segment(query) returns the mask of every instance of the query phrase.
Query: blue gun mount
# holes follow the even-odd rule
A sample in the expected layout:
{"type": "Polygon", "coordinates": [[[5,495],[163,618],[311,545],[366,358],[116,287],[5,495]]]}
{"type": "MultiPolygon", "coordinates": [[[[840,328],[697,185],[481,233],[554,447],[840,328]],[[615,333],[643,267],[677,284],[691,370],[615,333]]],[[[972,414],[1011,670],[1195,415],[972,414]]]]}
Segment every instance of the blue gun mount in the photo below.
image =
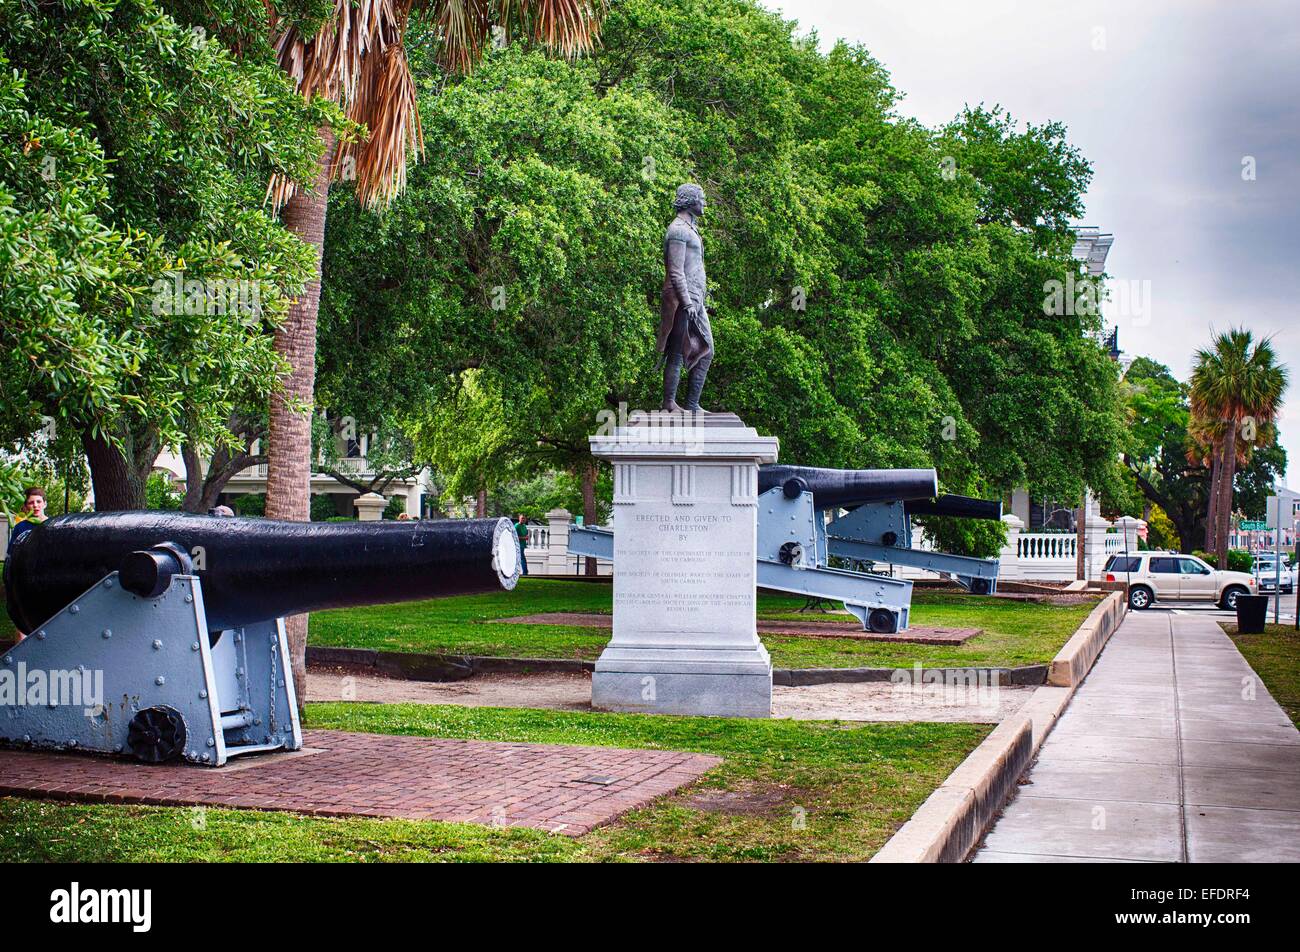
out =
{"type": "Polygon", "coordinates": [[[832,512],[826,528],[830,555],[860,563],[884,563],[914,567],[950,577],[973,594],[989,595],[996,593],[999,560],[975,558],[913,548],[912,516],[917,515],[942,515],[999,520],[1001,516],[1001,503],[944,494],[933,500],[877,502],[865,503],[849,510],[832,512]]]}
{"type": "Polygon", "coordinates": [[[830,545],[822,510],[816,507],[814,493],[803,488],[801,482],[792,481],[763,492],[759,497],[757,582],[761,587],[841,602],[862,624],[864,629],[879,633],[895,633],[908,628],[912,585],[910,581],[877,574],[834,568],[829,565],[830,545]]]}

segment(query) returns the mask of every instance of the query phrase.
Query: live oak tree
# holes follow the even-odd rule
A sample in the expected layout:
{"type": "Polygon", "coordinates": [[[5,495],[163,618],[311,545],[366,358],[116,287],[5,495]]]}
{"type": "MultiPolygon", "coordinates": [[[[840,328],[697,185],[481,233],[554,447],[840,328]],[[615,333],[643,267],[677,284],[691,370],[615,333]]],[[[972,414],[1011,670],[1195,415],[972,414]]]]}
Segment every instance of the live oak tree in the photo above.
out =
{"type": "Polygon", "coordinates": [[[686,149],[670,111],[651,94],[629,90],[599,95],[591,65],[563,63],[514,47],[491,54],[472,76],[444,87],[436,73],[424,73],[431,90],[421,100],[427,159],[411,170],[408,188],[382,216],[370,215],[342,187],[331,210],[321,314],[320,395],[334,405],[365,403],[375,412],[410,418],[424,454],[444,474],[451,495],[477,495],[493,485],[546,470],[569,470],[583,482],[586,518],[596,519],[595,474],[586,441],[604,411],[637,400],[644,376],[654,367],[654,327],[665,208],[688,170],[681,158],[686,149]]]}
{"type": "MultiPolygon", "coordinates": [[[[90,464],[98,509],[140,508],[145,504],[145,482],[160,448],[186,440],[221,441],[234,403],[251,390],[265,397],[280,368],[268,334],[310,272],[303,248],[261,206],[267,180],[275,173],[300,176],[315,164],[317,144],[312,130],[324,114],[298,97],[274,64],[267,44],[238,46],[216,28],[198,27],[208,8],[185,3],[0,0],[0,223],[0,427],[0,441],[12,445],[52,418],[57,430],[77,433],[90,464]]],[[[229,0],[216,23],[248,17],[262,5],[229,0]]]]}
{"type": "MultiPolygon", "coordinates": [[[[840,43],[824,56],[780,18],[745,0],[626,0],[612,8],[590,62],[539,67],[511,53],[494,55],[471,81],[420,93],[441,106],[422,108],[431,172],[414,169],[407,198],[378,223],[337,207],[326,253],[325,321],[321,374],[351,366],[363,381],[391,380],[395,391],[450,401],[466,369],[476,370],[509,414],[511,445],[492,443],[492,458],[582,469],[596,412],[657,404],[652,341],[661,271],[660,244],[674,185],[692,179],[705,186],[710,203],[702,222],[718,350],[704,404],[724,407],[781,438],[783,458],[815,466],[938,466],[944,490],[994,496],[1024,484],[1036,494],[1077,499],[1085,485],[1115,495],[1121,430],[1118,368],[1097,341],[1101,318],[1093,309],[1052,309],[1049,288],[1083,277],[1067,222],[1079,214],[1090,170],[1057,124],[1023,128],[998,110],[969,110],[942,131],[899,118],[889,77],[865,50],[840,43]],[[621,146],[616,164],[598,160],[605,141],[590,117],[631,105],[667,132],[621,146]]],[[[986,553],[1000,542],[997,525],[976,536],[936,524],[961,549],[986,553]]]]}

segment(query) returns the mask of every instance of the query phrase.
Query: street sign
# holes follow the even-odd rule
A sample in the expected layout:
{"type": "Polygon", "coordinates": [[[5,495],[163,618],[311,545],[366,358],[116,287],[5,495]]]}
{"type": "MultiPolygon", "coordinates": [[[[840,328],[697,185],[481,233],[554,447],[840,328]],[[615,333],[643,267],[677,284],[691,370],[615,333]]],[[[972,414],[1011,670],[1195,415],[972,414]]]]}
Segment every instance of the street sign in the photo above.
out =
{"type": "Polygon", "coordinates": [[[1240,531],[1264,531],[1269,528],[1266,520],[1252,520],[1250,521],[1242,521],[1239,526],[1240,531]]]}

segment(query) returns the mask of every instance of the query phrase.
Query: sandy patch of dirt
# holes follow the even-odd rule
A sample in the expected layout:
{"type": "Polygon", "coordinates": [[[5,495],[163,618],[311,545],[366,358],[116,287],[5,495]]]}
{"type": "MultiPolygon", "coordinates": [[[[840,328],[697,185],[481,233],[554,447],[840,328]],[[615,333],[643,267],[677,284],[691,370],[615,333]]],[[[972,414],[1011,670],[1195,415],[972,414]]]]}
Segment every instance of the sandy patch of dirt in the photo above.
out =
{"type": "MultiPolygon", "coordinates": [[[[950,687],[942,685],[896,686],[886,682],[773,687],[773,716],[779,718],[858,721],[918,721],[996,723],[1018,710],[1032,696],[1033,686],[950,687]]],[[[308,699],[312,701],[358,701],[362,702],[447,704],[469,706],[535,708],[590,711],[590,675],[586,673],[485,674],[455,682],[423,682],[392,679],[341,669],[314,667],[308,671],[308,699]]]]}

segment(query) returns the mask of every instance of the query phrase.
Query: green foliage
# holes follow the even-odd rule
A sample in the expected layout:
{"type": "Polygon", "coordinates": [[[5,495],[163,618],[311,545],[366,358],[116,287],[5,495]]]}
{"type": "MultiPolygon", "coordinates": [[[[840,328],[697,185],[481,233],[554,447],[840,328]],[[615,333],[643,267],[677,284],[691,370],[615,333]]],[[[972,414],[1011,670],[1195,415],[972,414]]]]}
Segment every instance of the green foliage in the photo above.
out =
{"type": "Polygon", "coordinates": [[[1148,547],[1156,549],[1165,549],[1179,552],[1182,548],[1181,540],[1173,523],[1163,509],[1156,505],[1152,505],[1148,519],[1148,547]]]}
{"type": "MultiPolygon", "coordinates": [[[[316,522],[325,521],[338,515],[337,509],[331,494],[312,494],[310,501],[310,521],[316,522]]],[[[264,496],[263,501],[263,512],[264,510],[264,496]]]]}
{"type": "Polygon", "coordinates": [[[428,158],[412,170],[407,190],[382,217],[361,210],[344,187],[333,191],[320,324],[318,399],[340,414],[361,408],[372,417],[409,415],[412,408],[430,414],[414,426],[422,457],[436,462],[454,497],[542,470],[571,468],[588,458],[586,440],[601,410],[627,395],[653,365],[654,316],[648,304],[655,292],[664,210],[685,170],[682,141],[669,110],[647,92],[612,90],[600,95],[592,65],[557,62],[517,47],[490,54],[472,77],[432,94],[437,74],[429,63],[415,62],[427,93],[420,98],[428,158]]]}
{"type": "Polygon", "coordinates": [[[1254,558],[1248,551],[1239,549],[1228,549],[1228,569],[1232,571],[1249,573],[1253,569],[1254,558]]]}
{"type": "Polygon", "coordinates": [[[387,504],[381,514],[382,519],[392,520],[396,520],[398,516],[406,511],[406,500],[401,496],[395,495],[388,500],[387,504]]]}
{"type": "MultiPolygon", "coordinates": [[[[600,412],[659,404],[653,345],[662,272],[661,243],[677,183],[703,182],[710,203],[702,221],[717,352],[705,398],[781,439],[783,461],[832,466],[937,466],[945,491],[994,494],[1024,484],[1037,496],[1077,498],[1085,483],[1112,499],[1124,490],[1116,461],[1122,435],[1117,367],[1096,341],[1097,313],[1048,313],[1046,289],[1082,275],[1066,222],[1078,214],[1091,171],[1058,123],[1022,127],[999,110],[969,110],[939,131],[899,118],[890,78],[866,50],[840,43],[824,56],[780,18],[748,0],[626,0],[610,8],[600,50],[581,63],[550,62],[519,49],[492,52],[470,78],[449,84],[415,58],[428,156],[386,216],[365,215],[341,188],[330,210],[318,382],[322,401],[335,408],[377,403],[416,416],[417,447],[445,471],[456,495],[553,470],[579,470],[600,412]]],[[[995,529],[961,544],[988,552],[995,529]]]]}
{"type": "Polygon", "coordinates": [[[275,64],[265,36],[265,7],[250,0],[228,0],[216,5],[148,0],[0,0],[0,257],[0,445],[31,435],[44,413],[73,434],[88,433],[115,441],[144,473],[161,446],[187,435],[203,441],[221,439],[234,399],[252,393],[265,396],[279,368],[268,334],[312,271],[311,253],[262,207],[266,183],[272,172],[308,176],[320,149],[314,127],[327,116],[320,106],[304,103],[275,64]],[[256,31],[190,29],[213,22],[257,24],[256,31]]]}
{"type": "Polygon", "coordinates": [[[160,472],[155,472],[150,474],[146,482],[146,508],[152,510],[179,511],[183,500],[183,494],[174,487],[171,479],[167,474],[160,472]]]}
{"type": "MultiPolygon", "coordinates": [[[[513,520],[522,512],[529,521],[545,522],[547,513],[556,508],[563,508],[574,514],[581,514],[583,508],[580,481],[572,473],[558,471],[540,473],[527,479],[508,481],[497,486],[489,496],[489,515],[506,516],[513,520]]],[[[611,488],[600,484],[609,477],[603,476],[598,485],[598,496],[609,499],[611,488]]],[[[598,516],[601,523],[607,519],[607,510],[598,516]]]]}
{"type": "Polygon", "coordinates": [[[978,520],[950,517],[933,516],[917,519],[938,550],[954,554],[987,559],[997,557],[1006,542],[1006,525],[1000,521],[978,520]]]}
{"type": "MultiPolygon", "coordinates": [[[[1168,367],[1144,356],[1133,360],[1124,378],[1125,409],[1127,420],[1122,457],[1131,486],[1130,497],[1143,497],[1165,514],[1172,525],[1158,529],[1158,516],[1149,521],[1160,537],[1152,545],[1163,548],[1185,548],[1205,539],[1205,522],[1210,493],[1210,469],[1203,462],[1188,429],[1191,423],[1189,386],[1175,379],[1168,367]]],[[[1237,508],[1252,518],[1262,518],[1272,486],[1286,473],[1287,453],[1270,432],[1268,441],[1256,445],[1246,465],[1237,470],[1234,481],[1237,508]]],[[[1124,507],[1132,513],[1140,507],[1132,503],[1124,507]]]]}
{"type": "MultiPolygon", "coordinates": [[[[1247,550],[1235,549],[1228,549],[1227,570],[1232,571],[1249,573],[1253,567],[1254,559],[1247,550]]],[[[1218,568],[1219,562],[1216,554],[1209,553],[1199,550],[1192,553],[1213,567],[1218,568]]]]}
{"type": "Polygon", "coordinates": [[[253,493],[241,495],[233,499],[230,504],[237,516],[246,517],[263,517],[265,513],[265,493],[253,493]]]}

